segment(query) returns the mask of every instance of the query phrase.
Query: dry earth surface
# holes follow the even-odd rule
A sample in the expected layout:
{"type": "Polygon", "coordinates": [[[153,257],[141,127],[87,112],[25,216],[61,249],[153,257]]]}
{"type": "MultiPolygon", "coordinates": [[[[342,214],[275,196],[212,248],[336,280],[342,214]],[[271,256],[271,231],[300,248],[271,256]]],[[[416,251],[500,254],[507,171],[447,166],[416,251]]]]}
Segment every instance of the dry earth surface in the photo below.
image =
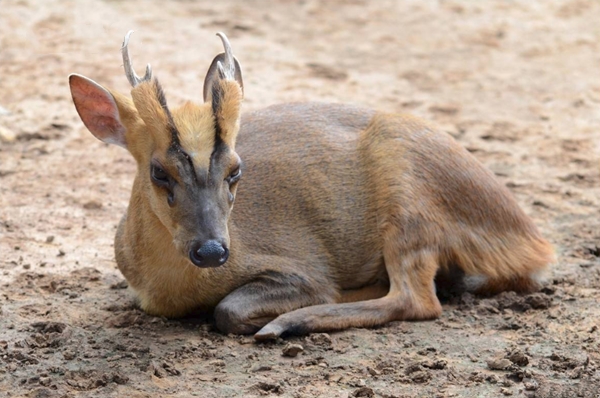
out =
{"type": "Polygon", "coordinates": [[[600,1],[213,1],[0,1],[0,275],[0,396],[57,397],[93,396],[122,397],[247,397],[270,396],[295,397],[600,397],[600,46],[600,1]],[[113,258],[113,234],[126,207],[136,164],[125,150],[100,143],[85,130],[71,102],[66,76],[75,71],[122,92],[129,92],[119,53],[122,37],[128,29],[135,29],[131,49],[137,68],[149,61],[164,85],[171,105],[201,98],[203,75],[221,45],[214,32],[227,32],[244,69],[247,111],[282,102],[315,100],[354,103],[386,111],[409,112],[431,120],[453,135],[504,182],[557,250],[558,258],[549,287],[527,297],[509,293],[486,299],[466,294],[446,299],[440,320],[417,323],[396,322],[373,330],[354,329],[336,333],[291,337],[259,345],[249,337],[221,335],[208,319],[167,320],[148,316],[135,308],[113,258]],[[300,344],[304,350],[293,358],[282,354],[287,343],[300,344]]]}

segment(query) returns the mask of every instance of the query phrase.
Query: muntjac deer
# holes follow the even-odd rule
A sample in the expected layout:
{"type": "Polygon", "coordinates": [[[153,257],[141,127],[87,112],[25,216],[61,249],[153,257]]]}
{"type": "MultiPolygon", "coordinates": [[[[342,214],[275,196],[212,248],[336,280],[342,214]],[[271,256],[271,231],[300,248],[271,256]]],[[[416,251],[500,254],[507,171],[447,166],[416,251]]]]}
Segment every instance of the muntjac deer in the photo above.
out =
{"type": "Polygon", "coordinates": [[[434,281],[455,275],[471,291],[490,295],[507,289],[525,292],[538,289],[554,252],[503,185],[469,153],[446,134],[412,116],[382,113],[345,105],[310,103],[283,104],[240,116],[243,88],[241,70],[225,34],[218,34],[225,48],[211,63],[204,82],[204,102],[170,109],[159,83],[148,66],[142,78],[135,74],[128,53],[129,31],[121,48],[126,76],[133,87],[130,98],[108,90],[87,78],[73,73],[69,79],[74,104],[85,126],[100,140],[126,148],[138,162],[128,210],[119,225],[115,240],[116,262],[135,293],[142,309],[150,314],[177,318],[197,309],[213,311],[217,327],[224,333],[254,333],[257,339],[269,339],[285,333],[301,333],[378,325],[395,320],[424,320],[438,317],[442,311],[434,281]]]}

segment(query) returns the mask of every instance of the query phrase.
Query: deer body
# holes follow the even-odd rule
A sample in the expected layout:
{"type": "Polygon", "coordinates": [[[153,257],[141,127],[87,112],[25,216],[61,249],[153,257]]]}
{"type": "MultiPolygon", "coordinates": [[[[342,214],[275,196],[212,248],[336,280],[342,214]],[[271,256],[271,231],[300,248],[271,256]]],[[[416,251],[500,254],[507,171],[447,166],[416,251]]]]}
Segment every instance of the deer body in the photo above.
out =
{"type": "Polygon", "coordinates": [[[205,82],[205,105],[186,104],[171,113],[150,70],[144,80],[129,72],[133,101],[106,90],[83,77],[72,75],[71,87],[75,104],[87,127],[100,139],[127,147],[139,163],[128,211],[119,226],[115,242],[117,263],[139,299],[141,307],[149,313],[171,317],[182,316],[196,309],[214,310],[217,327],[225,332],[254,333],[256,338],[272,338],[287,332],[297,333],[381,324],[393,320],[432,319],[441,313],[433,279],[458,274],[469,289],[489,294],[505,290],[530,291],[539,287],[542,274],[553,259],[552,249],[507,191],[488,170],[446,134],[413,117],[380,113],[348,106],[315,103],[278,105],[240,117],[241,74],[225,39],[226,52],[215,59],[205,82]],[[236,185],[243,171],[243,189],[236,185]]]}

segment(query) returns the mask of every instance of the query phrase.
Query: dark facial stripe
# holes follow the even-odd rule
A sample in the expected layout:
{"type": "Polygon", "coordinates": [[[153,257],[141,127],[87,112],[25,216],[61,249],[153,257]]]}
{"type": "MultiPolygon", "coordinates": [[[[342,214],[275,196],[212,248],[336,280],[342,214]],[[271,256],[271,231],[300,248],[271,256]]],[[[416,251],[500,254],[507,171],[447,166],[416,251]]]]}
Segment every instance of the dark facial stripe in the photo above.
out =
{"type": "Polygon", "coordinates": [[[222,90],[218,80],[213,83],[211,91],[212,95],[212,109],[215,120],[215,149],[214,153],[219,146],[222,141],[222,128],[220,124],[218,115],[220,110],[222,99],[222,90]]]}
{"type": "Polygon", "coordinates": [[[160,104],[164,110],[168,112],[168,109],[165,95],[161,85],[159,81],[155,78],[154,81],[155,85],[154,85],[156,93],[157,98],[160,104]]]}
{"type": "MultiPolygon", "coordinates": [[[[180,173],[181,178],[185,181],[185,176],[188,175],[191,177],[192,181],[197,181],[197,176],[195,167],[191,158],[182,148],[178,142],[172,141],[168,151],[170,155],[176,158],[183,169],[180,173]]],[[[186,182],[191,183],[191,180],[186,182]]],[[[178,137],[175,134],[174,137],[178,137]]]]}
{"type": "Polygon", "coordinates": [[[173,147],[179,151],[182,151],[181,146],[181,144],[179,138],[179,133],[176,127],[175,126],[173,119],[172,119],[169,114],[169,122],[168,120],[169,125],[167,127],[171,135],[171,139],[170,148],[173,147]]]}
{"type": "Polygon", "coordinates": [[[209,176],[215,165],[218,165],[222,154],[226,153],[228,148],[222,138],[222,128],[219,122],[218,114],[219,114],[222,101],[222,96],[223,92],[218,80],[214,81],[211,89],[212,105],[212,109],[215,120],[215,144],[210,158],[209,169],[209,176]]]}
{"type": "Polygon", "coordinates": [[[168,129],[171,134],[171,146],[175,144],[180,147],[179,133],[176,127],[171,113],[168,107],[166,97],[159,81],[155,77],[154,82],[155,93],[158,101],[165,113],[167,117],[169,125],[168,124],[168,129]]]}
{"type": "MultiPolygon", "coordinates": [[[[168,129],[171,135],[171,142],[168,151],[168,153],[178,159],[186,174],[197,180],[197,176],[195,167],[191,158],[182,147],[179,137],[179,132],[176,127],[171,113],[168,108],[166,98],[163,89],[159,82],[155,78],[155,84],[156,96],[168,119],[168,129]]],[[[218,165],[222,154],[227,153],[227,146],[222,139],[222,130],[217,117],[221,104],[222,98],[222,91],[219,83],[215,81],[211,89],[212,99],[212,109],[215,120],[215,143],[210,158],[208,174],[210,180],[211,172],[214,166],[218,165]]]]}
{"type": "Polygon", "coordinates": [[[192,161],[189,155],[182,149],[179,137],[179,133],[175,125],[173,117],[168,107],[166,97],[159,80],[155,78],[153,80],[156,98],[167,117],[167,125],[166,127],[171,136],[171,141],[167,153],[177,159],[183,168],[184,173],[180,173],[182,179],[187,175],[191,175],[194,180],[196,179],[196,172],[192,161]]]}
{"type": "Polygon", "coordinates": [[[220,137],[217,133],[215,141],[215,145],[211,154],[209,165],[209,176],[211,175],[213,170],[218,167],[214,167],[221,164],[221,158],[223,154],[227,153],[228,145],[223,142],[220,137]]]}
{"type": "Polygon", "coordinates": [[[218,81],[215,81],[212,86],[211,90],[212,104],[212,110],[215,117],[216,119],[221,106],[222,96],[222,91],[220,85],[218,81]]]}

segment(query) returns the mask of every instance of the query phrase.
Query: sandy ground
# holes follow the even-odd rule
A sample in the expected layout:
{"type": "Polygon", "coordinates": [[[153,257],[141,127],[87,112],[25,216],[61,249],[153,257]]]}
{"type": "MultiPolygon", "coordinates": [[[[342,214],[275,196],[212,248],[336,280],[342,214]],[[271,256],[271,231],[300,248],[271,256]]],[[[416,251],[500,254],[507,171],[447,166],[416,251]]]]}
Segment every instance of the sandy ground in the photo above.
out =
{"type": "Polygon", "coordinates": [[[252,1],[150,1],[0,0],[0,205],[0,396],[61,397],[84,396],[145,397],[256,397],[260,396],[319,397],[600,397],[600,68],[600,2],[590,1],[252,1]],[[485,299],[466,294],[445,301],[443,317],[433,322],[390,324],[377,329],[294,337],[258,345],[249,337],[219,335],[209,319],[171,321],[147,316],[133,306],[124,281],[114,264],[112,243],[116,225],[127,204],[135,166],[127,151],[100,143],[85,130],[74,109],[67,86],[67,75],[75,71],[122,92],[129,92],[118,51],[127,30],[136,29],[130,50],[138,69],[150,61],[172,104],[201,99],[203,75],[220,46],[215,31],[227,32],[244,70],[246,111],[281,102],[315,100],[354,103],[382,110],[409,112],[431,120],[449,132],[498,175],[556,248],[559,260],[548,288],[529,296],[507,294],[485,299]],[[289,341],[305,348],[297,357],[283,357],[282,350],[289,341]]]}

